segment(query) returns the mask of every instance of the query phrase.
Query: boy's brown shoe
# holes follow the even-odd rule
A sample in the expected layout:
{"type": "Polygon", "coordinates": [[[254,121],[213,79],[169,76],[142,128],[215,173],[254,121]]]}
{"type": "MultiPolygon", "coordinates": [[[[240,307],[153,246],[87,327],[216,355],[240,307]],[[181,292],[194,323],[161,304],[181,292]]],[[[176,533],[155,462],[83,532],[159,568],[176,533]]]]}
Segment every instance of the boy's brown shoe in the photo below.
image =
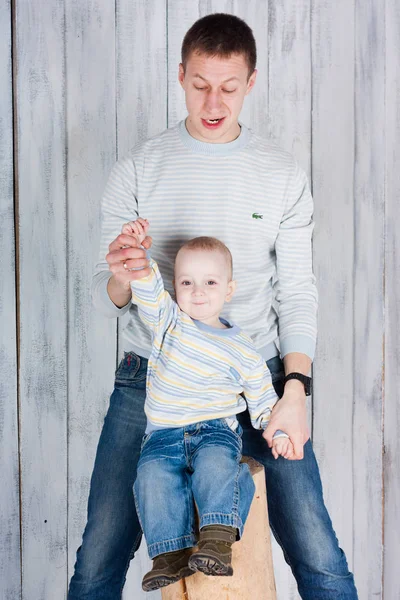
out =
{"type": "Polygon", "coordinates": [[[207,575],[216,576],[229,576],[233,575],[233,571],[231,563],[232,553],[231,547],[236,538],[236,528],[219,525],[214,525],[201,528],[198,550],[193,553],[189,560],[189,567],[194,570],[199,571],[207,575]]]}
{"type": "Polygon", "coordinates": [[[142,581],[142,589],[145,591],[152,591],[168,585],[188,576],[193,574],[193,570],[187,564],[192,551],[191,547],[183,550],[162,554],[156,557],[153,562],[153,568],[144,577],[142,581]]]}

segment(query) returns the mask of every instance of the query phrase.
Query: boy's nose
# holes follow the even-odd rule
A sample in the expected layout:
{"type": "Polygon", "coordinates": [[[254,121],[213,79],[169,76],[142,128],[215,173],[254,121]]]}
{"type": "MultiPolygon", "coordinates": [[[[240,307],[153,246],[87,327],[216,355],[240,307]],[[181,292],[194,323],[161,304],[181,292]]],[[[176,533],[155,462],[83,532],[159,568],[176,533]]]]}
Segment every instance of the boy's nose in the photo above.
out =
{"type": "Polygon", "coordinates": [[[204,294],[204,290],[202,286],[197,286],[199,285],[195,286],[194,285],[193,291],[194,295],[202,295],[204,294]]]}

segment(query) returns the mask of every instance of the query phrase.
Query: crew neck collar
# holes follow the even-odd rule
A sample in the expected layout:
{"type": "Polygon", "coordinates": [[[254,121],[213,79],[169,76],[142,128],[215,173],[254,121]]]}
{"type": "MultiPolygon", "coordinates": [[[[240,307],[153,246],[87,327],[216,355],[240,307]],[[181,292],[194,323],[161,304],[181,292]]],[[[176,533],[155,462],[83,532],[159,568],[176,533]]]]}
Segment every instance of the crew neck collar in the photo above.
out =
{"type": "Polygon", "coordinates": [[[179,123],[179,131],[182,142],[192,151],[198,153],[213,156],[226,156],[243,148],[248,143],[250,135],[249,129],[246,126],[239,122],[241,129],[239,136],[233,141],[225,143],[209,143],[200,141],[190,135],[186,127],[185,119],[179,123]]]}
{"type": "Polygon", "coordinates": [[[240,332],[240,328],[236,325],[230,323],[226,320],[220,317],[219,319],[221,323],[223,323],[227,328],[225,329],[214,327],[200,321],[193,319],[192,320],[197,327],[199,329],[205,332],[210,333],[224,337],[231,337],[236,335],[240,332]]]}

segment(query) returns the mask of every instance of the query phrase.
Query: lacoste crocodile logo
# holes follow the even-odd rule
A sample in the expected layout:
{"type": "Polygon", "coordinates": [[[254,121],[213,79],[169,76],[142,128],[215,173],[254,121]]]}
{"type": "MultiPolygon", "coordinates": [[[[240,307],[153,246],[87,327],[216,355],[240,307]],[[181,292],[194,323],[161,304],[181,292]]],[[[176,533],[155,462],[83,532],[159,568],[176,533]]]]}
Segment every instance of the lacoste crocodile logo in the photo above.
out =
{"type": "Polygon", "coordinates": [[[263,219],[263,215],[260,214],[255,212],[255,213],[252,214],[252,218],[255,219],[263,219]]]}

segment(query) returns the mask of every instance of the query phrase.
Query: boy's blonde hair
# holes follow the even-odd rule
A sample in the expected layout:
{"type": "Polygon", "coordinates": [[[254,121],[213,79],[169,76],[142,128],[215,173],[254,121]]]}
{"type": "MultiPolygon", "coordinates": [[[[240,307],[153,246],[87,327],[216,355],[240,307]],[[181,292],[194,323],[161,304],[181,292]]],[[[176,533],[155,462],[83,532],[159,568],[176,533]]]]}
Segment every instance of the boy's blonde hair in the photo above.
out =
{"type": "Polygon", "coordinates": [[[226,260],[229,276],[229,280],[233,279],[232,278],[233,270],[233,262],[231,253],[227,246],[222,242],[216,238],[212,237],[205,236],[201,236],[192,239],[184,243],[180,248],[178,253],[183,250],[196,250],[217,251],[223,254],[226,260]]]}

